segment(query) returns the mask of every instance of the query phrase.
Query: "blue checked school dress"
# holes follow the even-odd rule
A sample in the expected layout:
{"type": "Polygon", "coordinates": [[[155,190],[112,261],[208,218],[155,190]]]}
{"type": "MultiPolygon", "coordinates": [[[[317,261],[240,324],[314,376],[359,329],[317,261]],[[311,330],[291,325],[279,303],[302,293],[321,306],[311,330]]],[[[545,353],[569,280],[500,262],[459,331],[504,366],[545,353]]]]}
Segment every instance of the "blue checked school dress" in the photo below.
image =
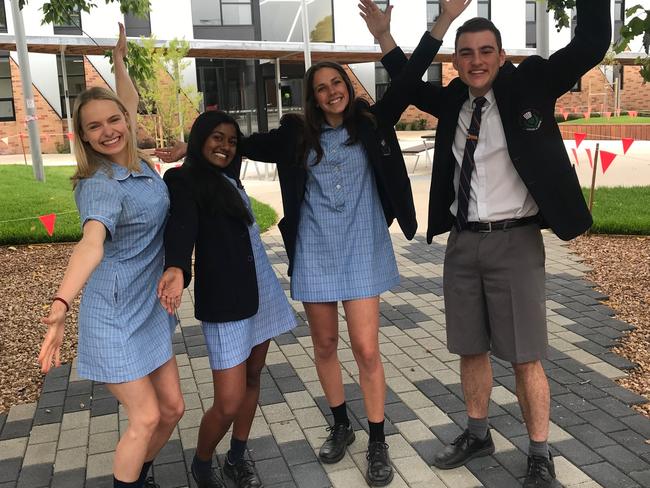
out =
{"type": "MultiPolygon", "coordinates": [[[[209,355],[211,370],[221,370],[231,368],[245,361],[249,356],[253,348],[269,339],[288,331],[296,326],[296,319],[293,311],[269,261],[261,238],[258,224],[254,221],[248,228],[255,265],[258,288],[259,302],[258,312],[251,317],[245,319],[219,323],[202,321],[202,327],[209,355]]],[[[243,189],[238,187],[235,181],[229,177],[225,178],[237,188],[249,212],[254,216],[248,196],[243,189]]]]}
{"type": "Polygon", "coordinates": [[[107,229],[103,258],[86,283],[81,301],[78,322],[79,335],[77,368],[79,376],[92,380],[110,383],[121,383],[144,377],[172,358],[171,338],[177,321],[161,307],[155,290],[163,270],[163,233],[169,206],[168,188],[157,173],[141,162],[141,172],[134,172],[111,162],[91,177],[80,181],[75,190],[75,198],[82,226],[91,219],[101,222],[107,229]]]}
{"type": "Polygon", "coordinates": [[[291,295],[293,299],[305,302],[328,302],[375,297],[399,283],[399,275],[393,249],[373,172],[362,144],[345,145],[350,135],[342,125],[336,128],[324,125],[320,140],[324,154],[320,162],[314,166],[316,156],[313,150],[309,157],[305,195],[301,206],[291,286],[291,295]]]}

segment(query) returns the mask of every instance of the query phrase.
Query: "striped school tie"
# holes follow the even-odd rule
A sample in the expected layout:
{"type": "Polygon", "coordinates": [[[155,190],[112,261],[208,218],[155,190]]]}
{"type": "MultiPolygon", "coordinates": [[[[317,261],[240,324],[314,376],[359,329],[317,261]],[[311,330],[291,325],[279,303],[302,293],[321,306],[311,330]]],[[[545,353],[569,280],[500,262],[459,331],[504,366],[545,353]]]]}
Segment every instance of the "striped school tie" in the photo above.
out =
{"type": "Polygon", "coordinates": [[[460,174],[459,186],[457,194],[458,205],[456,219],[456,225],[458,232],[467,228],[468,216],[468,209],[471,185],[471,177],[475,166],[474,155],[477,145],[481,122],[482,108],[486,101],[486,97],[477,97],[474,101],[474,108],[466,142],[460,174]]]}

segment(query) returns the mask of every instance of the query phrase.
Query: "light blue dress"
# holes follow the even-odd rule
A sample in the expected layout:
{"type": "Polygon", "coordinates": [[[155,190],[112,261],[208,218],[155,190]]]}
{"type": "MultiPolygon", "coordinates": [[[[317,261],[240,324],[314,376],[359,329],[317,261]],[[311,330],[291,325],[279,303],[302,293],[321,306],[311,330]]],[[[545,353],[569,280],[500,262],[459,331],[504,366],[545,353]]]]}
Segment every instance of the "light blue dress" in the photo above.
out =
{"type": "Polygon", "coordinates": [[[377,296],[399,283],[399,275],[391,241],[375,181],[375,177],[362,144],[346,145],[349,136],[347,130],[342,126],[335,128],[324,126],[321,135],[321,144],[325,155],[318,164],[314,166],[315,154],[313,150],[308,161],[308,173],[304,200],[301,207],[296,246],[294,267],[291,282],[291,295],[293,299],[305,302],[332,302],[377,296]]]}
{"type": "Polygon", "coordinates": [[[144,377],[172,358],[172,336],[177,321],[161,307],[155,290],[163,270],[163,233],[169,206],[169,199],[166,185],[157,173],[141,162],[141,172],[134,172],[111,162],[109,168],[102,168],[91,177],[80,181],[75,190],[75,198],[82,226],[91,219],[103,223],[107,230],[102,261],[93,272],[85,286],[80,306],[78,324],[79,333],[77,369],[80,376],[91,380],[109,383],[121,383],[144,377]]]}
{"type": "MultiPolygon", "coordinates": [[[[245,361],[250,355],[252,348],[274,337],[290,330],[296,326],[296,320],[294,312],[290,305],[270,263],[261,238],[258,224],[254,221],[248,228],[254,258],[258,288],[259,302],[258,312],[254,316],[241,320],[219,323],[202,321],[202,327],[208,352],[211,369],[220,370],[231,368],[245,361]]],[[[242,188],[237,188],[250,214],[254,216],[248,196],[242,188]]],[[[237,186],[233,179],[227,178],[233,185],[237,186]]]]}

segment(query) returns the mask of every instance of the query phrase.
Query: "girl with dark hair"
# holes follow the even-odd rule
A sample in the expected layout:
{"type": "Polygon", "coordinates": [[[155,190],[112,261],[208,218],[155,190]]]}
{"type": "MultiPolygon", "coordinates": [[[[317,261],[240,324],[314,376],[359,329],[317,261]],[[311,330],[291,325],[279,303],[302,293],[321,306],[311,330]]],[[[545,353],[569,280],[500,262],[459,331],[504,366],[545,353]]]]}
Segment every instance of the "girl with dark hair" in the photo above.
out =
{"type": "Polygon", "coordinates": [[[164,179],[169,188],[171,203],[169,220],[165,231],[166,269],[159,288],[162,303],[170,310],[192,277],[191,263],[193,249],[195,254],[194,275],[195,317],[201,321],[213,376],[214,396],[213,405],[205,412],[200,425],[197,448],[191,467],[191,473],[200,488],[212,488],[226,486],[211,465],[214,450],[232,424],[233,429],[230,447],[224,463],[224,471],[235,483],[238,488],[258,488],[262,485],[251,461],[243,457],[259,397],[260,377],[271,338],[296,326],[295,316],[268,260],[248,198],[238,177],[242,161],[237,148],[242,135],[236,121],[224,112],[210,111],[200,115],[193,124],[188,141],[187,156],[182,167],[166,171],[164,179]]]}

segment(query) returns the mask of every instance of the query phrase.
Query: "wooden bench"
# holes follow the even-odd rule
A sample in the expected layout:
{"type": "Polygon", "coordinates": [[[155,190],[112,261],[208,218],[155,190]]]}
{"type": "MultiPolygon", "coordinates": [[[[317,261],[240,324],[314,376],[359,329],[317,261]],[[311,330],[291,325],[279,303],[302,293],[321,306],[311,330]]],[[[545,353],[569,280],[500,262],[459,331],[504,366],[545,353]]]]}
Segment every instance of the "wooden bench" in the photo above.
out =
{"type": "Polygon", "coordinates": [[[414,173],[417,167],[420,158],[423,152],[425,156],[427,162],[432,162],[428,151],[434,148],[434,143],[429,139],[423,139],[423,143],[417,145],[402,149],[402,153],[406,155],[417,155],[416,159],[412,173],[414,173]]]}

